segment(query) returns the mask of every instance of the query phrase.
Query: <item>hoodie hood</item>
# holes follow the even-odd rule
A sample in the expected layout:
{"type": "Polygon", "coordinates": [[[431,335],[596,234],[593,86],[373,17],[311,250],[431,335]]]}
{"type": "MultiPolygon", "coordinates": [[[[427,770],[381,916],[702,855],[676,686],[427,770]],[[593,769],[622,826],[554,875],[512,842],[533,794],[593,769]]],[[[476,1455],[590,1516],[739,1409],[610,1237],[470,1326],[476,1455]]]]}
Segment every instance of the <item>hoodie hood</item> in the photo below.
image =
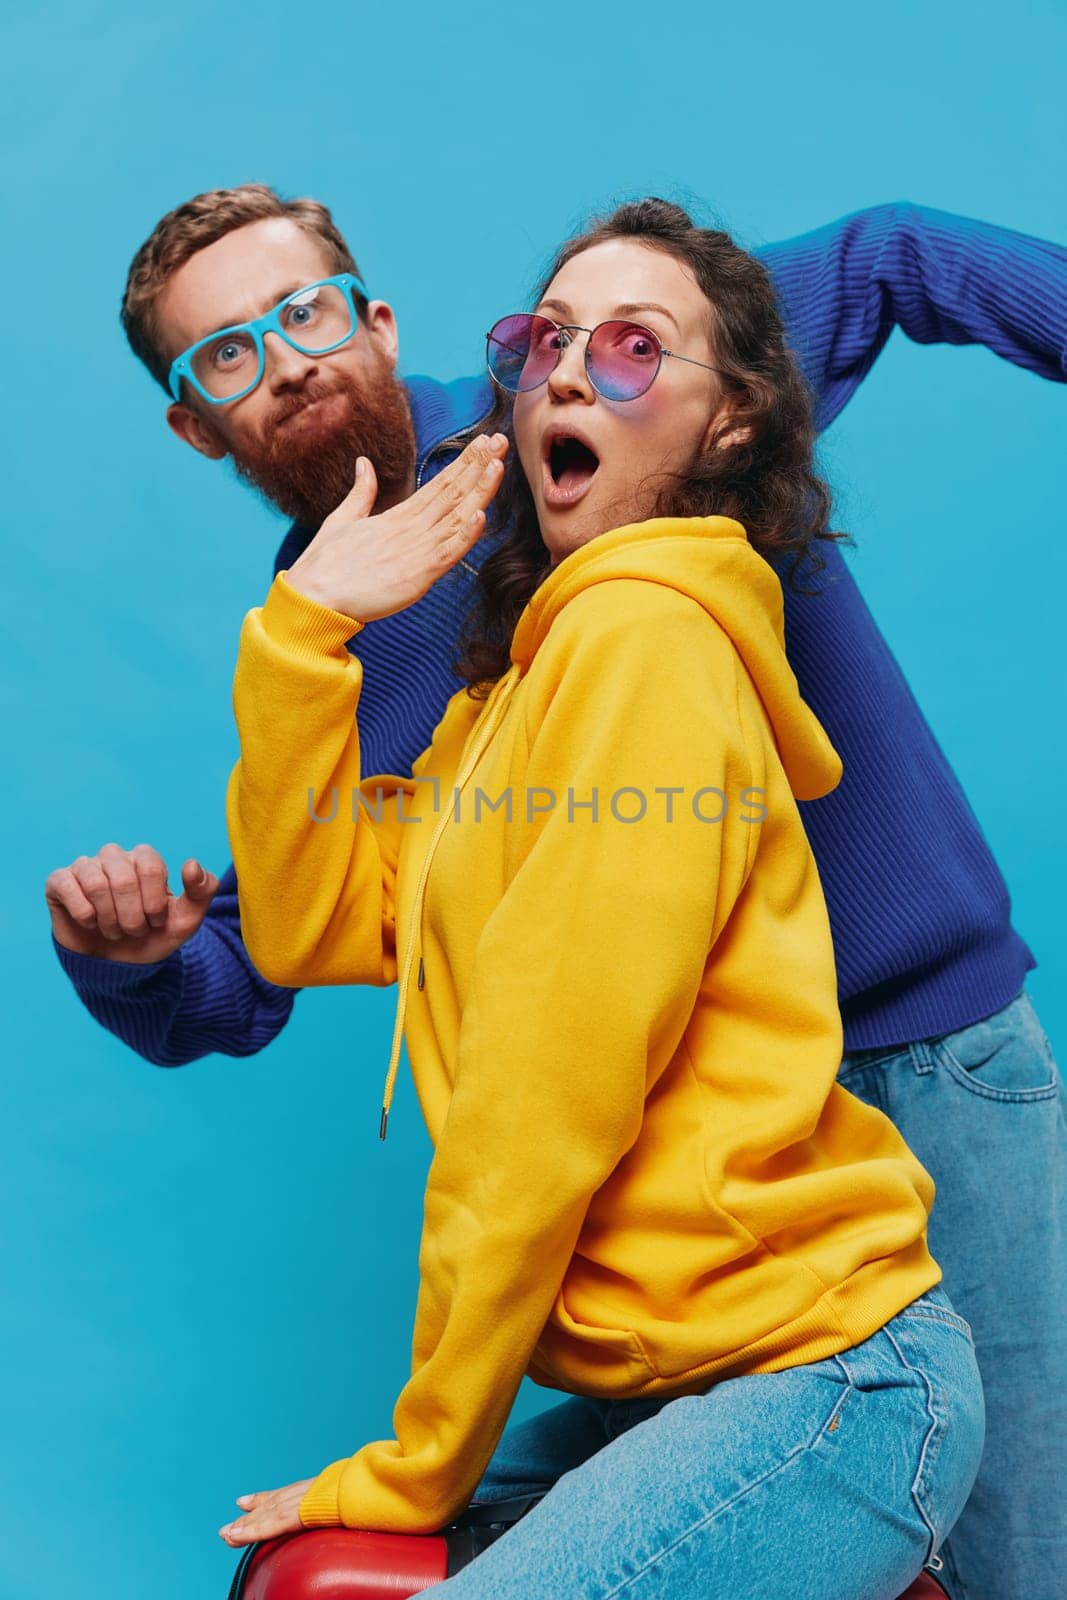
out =
{"type": "Polygon", "coordinates": [[[580,591],[594,583],[617,578],[639,578],[664,584],[696,600],[731,638],[764,704],[791,788],[797,800],[814,800],[833,790],[842,775],[842,763],[822,725],[803,699],[785,652],[783,595],[779,578],[752,546],[741,523],[725,516],[689,517],[665,517],[619,527],[568,554],[541,584],[519,619],[512,641],[511,661],[526,671],[560,611],[580,591]]]}

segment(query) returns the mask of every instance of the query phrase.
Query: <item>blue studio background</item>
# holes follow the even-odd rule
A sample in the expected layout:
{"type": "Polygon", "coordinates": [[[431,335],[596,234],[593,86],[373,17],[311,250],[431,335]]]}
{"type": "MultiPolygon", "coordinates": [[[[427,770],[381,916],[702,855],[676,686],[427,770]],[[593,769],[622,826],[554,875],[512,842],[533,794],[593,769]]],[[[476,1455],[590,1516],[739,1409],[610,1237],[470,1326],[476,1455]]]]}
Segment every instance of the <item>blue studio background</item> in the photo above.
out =
{"type": "MultiPolygon", "coordinates": [[[[392,1023],[393,992],[305,992],[279,1040],[247,1061],[213,1056],[171,1072],[144,1063],[90,1021],[52,956],[42,887],[49,871],[108,842],[155,844],[172,868],[195,854],[219,872],[229,860],[222,797],[237,749],[229,697],[240,618],[264,597],[283,524],[221,468],[180,445],[164,425],[162,396],[127,351],[116,316],[129,258],[163,212],[198,190],[253,179],[326,200],[353,246],[372,290],[398,309],[404,370],[449,377],[478,368],[485,327],[523,299],[550,248],[591,209],[624,195],[658,191],[698,206],[752,247],[879,201],[909,199],[1067,240],[1060,154],[1067,144],[1067,17],[1057,5],[1018,0],[1005,31],[1002,8],[955,0],[866,12],[842,0],[811,6],[549,4],[533,12],[475,6],[225,8],[195,0],[166,11],[88,1],[38,10],[5,25],[2,101],[7,106],[5,299],[4,834],[3,1310],[0,1314],[0,1597],[181,1600],[224,1594],[237,1556],[216,1537],[242,1492],[287,1484],[391,1431],[391,1408],[407,1373],[428,1140],[405,1069],[385,1145],[378,1140],[379,1094],[392,1023]]],[[[823,441],[822,459],[859,548],[848,559],[960,777],[1011,887],[1016,924],[1040,959],[1028,987],[1067,1066],[1067,964],[1058,912],[1067,892],[1061,828],[1063,783],[1064,391],[975,348],[919,348],[897,333],[859,394],[823,441]]],[[[525,1383],[516,1418],[560,1398],[525,1383]]]]}

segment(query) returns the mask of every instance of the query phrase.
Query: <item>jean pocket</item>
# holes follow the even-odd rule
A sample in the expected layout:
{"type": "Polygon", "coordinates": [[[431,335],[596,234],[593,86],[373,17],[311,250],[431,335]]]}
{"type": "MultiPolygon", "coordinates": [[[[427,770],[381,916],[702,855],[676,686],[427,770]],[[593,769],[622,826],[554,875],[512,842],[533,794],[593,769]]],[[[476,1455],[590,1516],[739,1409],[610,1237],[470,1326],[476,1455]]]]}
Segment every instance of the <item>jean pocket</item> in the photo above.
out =
{"type": "Polygon", "coordinates": [[[898,1315],[903,1318],[916,1317],[938,1320],[956,1329],[974,1345],[973,1331],[966,1319],[953,1309],[947,1298],[942,1292],[933,1291],[919,1297],[903,1309],[898,1315]]]}
{"type": "Polygon", "coordinates": [[[1059,1093],[1060,1080],[1052,1050],[1028,996],[1024,993],[991,1017],[928,1041],[938,1059],[955,1081],[975,1095],[1004,1102],[1022,1103],[1052,1099],[1059,1093]]]}

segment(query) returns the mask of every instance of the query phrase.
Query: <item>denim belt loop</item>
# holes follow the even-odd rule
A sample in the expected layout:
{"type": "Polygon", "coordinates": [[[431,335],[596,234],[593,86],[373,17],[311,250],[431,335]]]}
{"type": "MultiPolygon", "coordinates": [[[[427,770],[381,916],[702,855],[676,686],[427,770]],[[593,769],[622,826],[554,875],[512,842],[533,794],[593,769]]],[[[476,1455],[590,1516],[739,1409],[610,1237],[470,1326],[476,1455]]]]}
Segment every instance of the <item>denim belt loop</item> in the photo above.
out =
{"type": "Polygon", "coordinates": [[[914,1069],[918,1075],[928,1074],[934,1070],[937,1064],[937,1059],[932,1043],[926,1040],[918,1040],[909,1042],[909,1049],[914,1069]]]}

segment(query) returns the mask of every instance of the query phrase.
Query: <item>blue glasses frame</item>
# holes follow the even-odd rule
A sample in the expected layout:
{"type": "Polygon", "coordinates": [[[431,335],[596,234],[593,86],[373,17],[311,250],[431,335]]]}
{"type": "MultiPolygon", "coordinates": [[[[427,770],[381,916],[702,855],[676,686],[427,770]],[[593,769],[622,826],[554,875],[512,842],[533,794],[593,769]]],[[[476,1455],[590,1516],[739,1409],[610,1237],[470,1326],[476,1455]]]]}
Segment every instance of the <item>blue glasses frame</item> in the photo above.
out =
{"type": "Polygon", "coordinates": [[[181,380],[187,380],[207,403],[214,405],[229,404],[245,396],[257,386],[263,375],[265,365],[264,334],[274,331],[293,348],[305,354],[320,355],[338,348],[354,337],[358,327],[358,308],[355,297],[356,293],[370,299],[360,277],[347,273],[341,273],[307,284],[289,294],[263,315],[251,320],[217,329],[182,352],[172,363],[169,371],[168,386],[175,401],[181,402],[181,380]],[[312,289],[324,285],[336,285],[346,293],[352,306],[352,326],[344,337],[324,347],[312,348],[297,343],[281,325],[281,314],[289,304],[312,289]],[[192,372],[192,359],[198,350],[228,334],[244,333],[250,335],[257,351],[258,365],[253,381],[237,393],[223,397],[211,396],[192,372]]]}

